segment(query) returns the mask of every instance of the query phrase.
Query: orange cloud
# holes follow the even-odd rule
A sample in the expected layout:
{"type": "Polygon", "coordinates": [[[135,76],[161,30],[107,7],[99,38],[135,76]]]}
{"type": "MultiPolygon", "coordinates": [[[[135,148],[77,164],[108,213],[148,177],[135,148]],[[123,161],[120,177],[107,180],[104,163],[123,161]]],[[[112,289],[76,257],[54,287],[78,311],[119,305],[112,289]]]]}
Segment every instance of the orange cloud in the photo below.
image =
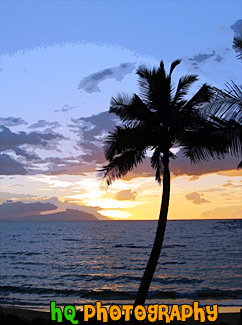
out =
{"type": "Polygon", "coordinates": [[[116,199],[120,201],[125,200],[135,200],[135,198],[137,194],[137,193],[133,191],[130,189],[128,190],[123,190],[117,193],[115,197],[116,199]]]}
{"type": "Polygon", "coordinates": [[[190,200],[195,204],[209,203],[211,202],[203,198],[201,198],[201,195],[199,193],[195,192],[192,193],[188,194],[185,197],[188,199],[186,200],[190,200]]]}

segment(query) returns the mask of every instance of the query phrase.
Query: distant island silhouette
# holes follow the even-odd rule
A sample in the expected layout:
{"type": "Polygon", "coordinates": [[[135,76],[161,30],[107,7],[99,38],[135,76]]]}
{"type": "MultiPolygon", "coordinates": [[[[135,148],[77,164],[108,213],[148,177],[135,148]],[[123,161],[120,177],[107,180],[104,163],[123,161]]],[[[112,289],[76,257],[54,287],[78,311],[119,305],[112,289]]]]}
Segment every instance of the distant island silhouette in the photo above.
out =
{"type": "Polygon", "coordinates": [[[94,221],[107,220],[111,220],[111,219],[100,216],[101,218],[99,219],[93,215],[89,213],[86,212],[73,209],[66,209],[66,211],[42,215],[35,215],[6,219],[4,220],[12,220],[17,221],[15,220],[24,221],[94,221]]]}

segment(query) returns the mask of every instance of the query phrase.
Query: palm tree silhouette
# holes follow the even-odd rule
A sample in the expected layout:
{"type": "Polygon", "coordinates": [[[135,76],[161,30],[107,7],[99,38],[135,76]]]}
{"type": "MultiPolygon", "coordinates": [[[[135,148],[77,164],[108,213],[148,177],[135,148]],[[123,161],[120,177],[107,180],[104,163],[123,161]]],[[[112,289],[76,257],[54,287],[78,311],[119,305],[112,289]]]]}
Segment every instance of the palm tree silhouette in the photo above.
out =
{"type": "Polygon", "coordinates": [[[110,132],[105,143],[104,151],[108,164],[102,167],[100,174],[106,181],[109,186],[112,181],[125,175],[145,159],[147,152],[151,153],[150,163],[155,172],[155,179],[160,184],[163,179],[163,191],[159,218],[154,243],[135,301],[134,305],[144,305],[160,254],[164,237],[167,219],[170,193],[170,180],[169,161],[176,156],[170,151],[173,146],[181,147],[185,156],[190,157],[192,162],[207,160],[211,157],[220,159],[232,151],[237,154],[239,148],[228,140],[221,144],[219,131],[220,124],[207,116],[210,114],[205,113],[204,104],[209,103],[214,93],[213,88],[204,83],[190,99],[187,99],[188,92],[193,84],[199,78],[195,75],[187,75],[180,78],[176,90],[172,83],[171,76],[174,69],[180,64],[181,60],[176,60],[171,65],[169,74],[166,74],[162,60],[158,68],[149,69],[142,64],[137,71],[140,95],[135,94],[131,97],[123,94],[111,99],[110,112],[115,114],[123,121],[123,126],[118,126],[110,132]]]}

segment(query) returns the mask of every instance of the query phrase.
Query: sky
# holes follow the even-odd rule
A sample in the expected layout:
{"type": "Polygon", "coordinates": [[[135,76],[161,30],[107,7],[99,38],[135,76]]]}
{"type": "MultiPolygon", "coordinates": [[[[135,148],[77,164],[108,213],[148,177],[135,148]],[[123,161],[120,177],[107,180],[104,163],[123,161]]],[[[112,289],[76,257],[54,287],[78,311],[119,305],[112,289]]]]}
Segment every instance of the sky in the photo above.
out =
{"type": "MultiPolygon", "coordinates": [[[[103,143],[109,131],[120,123],[116,116],[108,114],[110,99],[119,93],[138,93],[136,70],[141,63],[153,67],[163,60],[167,70],[172,61],[178,58],[183,60],[174,73],[174,83],[184,74],[197,74],[199,78],[193,92],[205,82],[224,90],[226,82],[241,84],[241,64],[233,47],[233,37],[242,31],[241,1],[199,1],[174,0],[148,1],[125,0],[121,1],[87,0],[51,1],[1,0],[0,65],[0,128],[1,134],[0,173],[0,211],[1,217],[22,216],[26,213],[43,214],[64,211],[68,208],[89,212],[96,216],[127,220],[136,219],[158,219],[162,188],[155,182],[154,174],[147,161],[125,177],[107,188],[97,176],[97,169],[104,164],[103,143]]],[[[193,165],[176,150],[177,159],[171,162],[172,181],[169,219],[242,218],[241,200],[242,184],[241,170],[236,170],[240,158],[234,157],[193,165]]]]}

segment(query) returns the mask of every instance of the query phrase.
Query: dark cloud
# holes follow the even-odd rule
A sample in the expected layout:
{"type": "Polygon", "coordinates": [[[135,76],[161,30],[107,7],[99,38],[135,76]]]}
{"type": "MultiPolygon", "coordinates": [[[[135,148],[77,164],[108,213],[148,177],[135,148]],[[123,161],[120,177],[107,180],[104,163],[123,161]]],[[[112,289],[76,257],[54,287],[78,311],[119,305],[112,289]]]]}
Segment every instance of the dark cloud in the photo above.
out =
{"type": "Polygon", "coordinates": [[[119,122],[118,118],[113,114],[109,114],[108,112],[104,112],[87,118],[72,119],[72,124],[68,125],[71,131],[77,134],[80,139],[81,140],[76,143],[76,147],[81,149],[84,153],[80,158],[84,161],[88,163],[94,162],[97,164],[103,164],[105,161],[103,150],[103,143],[109,131],[115,128],[115,127],[119,122]]]}
{"type": "Polygon", "coordinates": [[[49,127],[53,129],[61,126],[59,122],[48,122],[45,120],[40,120],[28,127],[28,128],[32,129],[41,128],[49,127]]]}
{"type": "Polygon", "coordinates": [[[138,194],[130,189],[128,190],[123,190],[119,192],[115,195],[115,198],[120,201],[127,200],[135,200],[135,199],[137,195],[138,194]]]}
{"type": "Polygon", "coordinates": [[[48,133],[32,132],[28,134],[25,132],[14,133],[10,131],[11,130],[3,126],[0,128],[1,132],[0,134],[1,140],[0,147],[0,151],[11,149],[15,151],[14,148],[18,147],[18,146],[26,144],[31,145],[41,145],[41,146],[46,148],[48,145],[48,141],[50,141],[56,139],[60,139],[64,137],[58,134],[48,133]]]}
{"type": "Polygon", "coordinates": [[[0,125],[2,125],[8,127],[22,125],[27,125],[28,123],[21,118],[9,117],[6,118],[0,117],[0,125]]]}
{"type": "Polygon", "coordinates": [[[190,176],[197,175],[197,176],[209,173],[215,173],[221,171],[237,169],[236,168],[239,162],[239,158],[238,157],[226,156],[225,159],[217,160],[219,159],[211,159],[207,162],[203,162],[195,164],[191,164],[190,159],[184,157],[181,150],[178,150],[180,151],[176,154],[177,158],[178,159],[172,160],[171,161],[170,166],[171,166],[170,170],[175,176],[186,175],[190,176]]]}
{"type": "Polygon", "coordinates": [[[102,133],[106,131],[107,132],[114,128],[119,122],[119,118],[114,114],[109,114],[109,112],[102,112],[102,113],[95,115],[86,118],[72,119],[73,124],[77,127],[81,127],[82,130],[85,131],[85,136],[89,138],[89,140],[97,140],[97,137],[101,135],[102,133]]]}
{"type": "Polygon", "coordinates": [[[7,201],[0,205],[0,215],[1,219],[6,219],[22,217],[30,215],[37,215],[41,213],[39,212],[45,211],[54,210],[57,208],[54,204],[48,203],[42,203],[38,202],[32,203],[26,203],[19,201],[17,202],[7,201]]]}
{"type": "Polygon", "coordinates": [[[29,173],[31,174],[36,173],[41,171],[35,167],[35,163],[41,163],[42,159],[35,153],[34,148],[43,148],[46,150],[50,150],[57,149],[57,145],[58,141],[64,139],[64,137],[48,129],[43,132],[33,132],[29,133],[23,132],[15,133],[11,131],[8,127],[0,126],[0,151],[2,154],[0,157],[1,164],[0,165],[0,173],[3,175],[8,175],[25,174],[29,173]],[[12,157],[12,152],[19,157],[20,157],[17,162],[13,156],[12,157]],[[25,160],[25,163],[22,161],[25,160]]]}
{"type": "Polygon", "coordinates": [[[191,193],[185,196],[188,199],[186,200],[190,200],[195,204],[209,203],[211,202],[203,198],[200,197],[202,196],[198,193],[196,192],[192,192],[194,193],[191,193]]]}
{"type": "Polygon", "coordinates": [[[202,64],[207,62],[208,60],[212,61],[211,60],[217,61],[215,62],[219,63],[225,59],[219,54],[215,51],[214,50],[210,53],[200,53],[189,58],[188,57],[188,62],[190,61],[191,66],[190,67],[190,68],[195,69],[199,69],[202,64]]]}
{"type": "Polygon", "coordinates": [[[97,72],[83,78],[80,82],[77,89],[81,89],[88,93],[99,92],[100,92],[99,83],[103,81],[108,79],[113,78],[117,81],[121,81],[124,77],[126,75],[132,73],[135,69],[135,63],[123,63],[116,67],[108,68],[97,72]]]}
{"type": "Polygon", "coordinates": [[[190,59],[188,60],[194,61],[200,63],[204,61],[205,61],[211,57],[215,56],[215,51],[214,51],[210,54],[198,54],[194,56],[190,59]]]}
{"type": "Polygon", "coordinates": [[[1,126],[0,129],[0,152],[8,151],[10,150],[14,152],[17,156],[21,156],[28,160],[38,160],[39,158],[33,151],[29,154],[29,145],[36,146],[47,149],[52,149],[55,145],[53,141],[57,141],[64,138],[64,137],[51,131],[49,133],[47,132],[39,133],[41,132],[32,132],[28,134],[25,132],[14,133],[8,128],[1,126]],[[28,145],[27,147],[26,149],[26,145],[28,145]]]}
{"type": "Polygon", "coordinates": [[[103,150],[101,141],[97,141],[94,143],[85,139],[86,143],[81,141],[76,144],[75,148],[83,152],[81,155],[73,157],[73,156],[61,158],[55,157],[50,157],[46,158],[38,163],[43,164],[48,164],[48,169],[45,174],[54,175],[66,174],[73,175],[78,175],[89,172],[95,172],[98,167],[99,166],[105,163],[105,158],[103,150]]]}
{"type": "Polygon", "coordinates": [[[27,170],[25,169],[24,165],[16,161],[5,154],[1,154],[0,157],[0,174],[3,175],[14,175],[16,174],[23,175],[27,174],[27,170]]]}

